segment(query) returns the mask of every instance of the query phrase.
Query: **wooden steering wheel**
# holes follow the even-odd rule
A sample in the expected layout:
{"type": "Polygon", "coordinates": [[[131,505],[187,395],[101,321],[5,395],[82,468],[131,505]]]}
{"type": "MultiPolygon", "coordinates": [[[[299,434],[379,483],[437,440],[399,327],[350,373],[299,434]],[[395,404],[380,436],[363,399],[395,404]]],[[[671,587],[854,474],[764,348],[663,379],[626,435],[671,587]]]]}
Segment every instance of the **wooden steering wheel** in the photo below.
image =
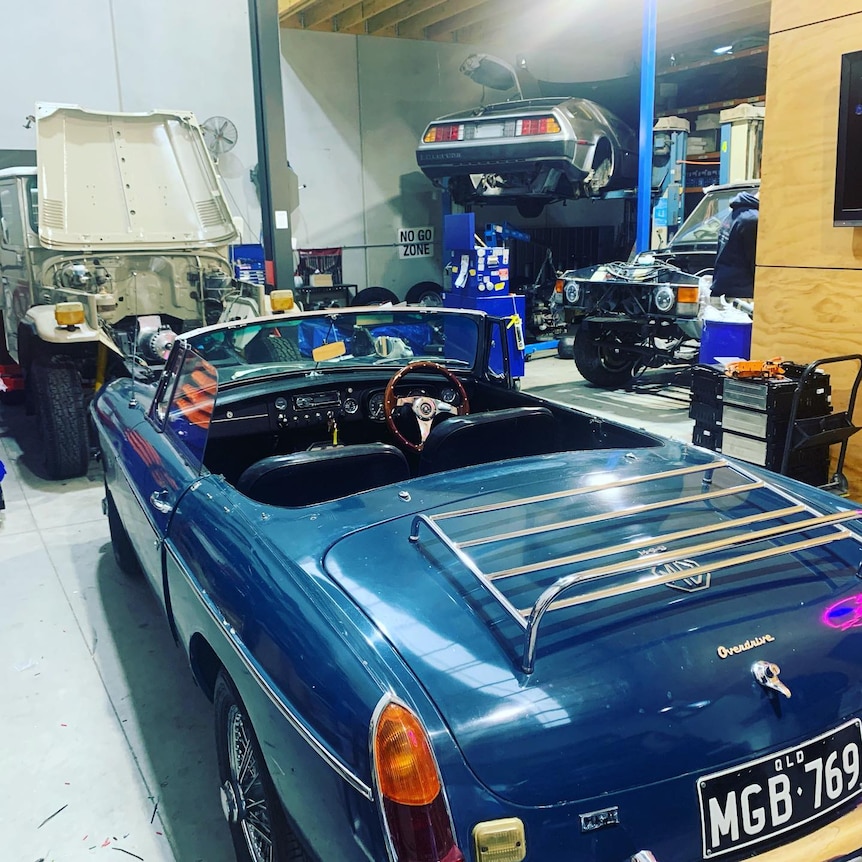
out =
{"type": "Polygon", "coordinates": [[[399,444],[415,451],[421,451],[431,429],[434,419],[442,413],[465,415],[470,412],[468,397],[460,380],[444,366],[430,361],[420,360],[408,364],[396,372],[387,384],[384,394],[383,409],[387,425],[399,444]],[[400,384],[406,375],[418,372],[432,372],[442,375],[456,390],[460,398],[460,406],[455,406],[442,400],[423,395],[396,396],[395,387],[400,384]],[[418,444],[407,439],[397,428],[394,419],[395,409],[406,405],[410,406],[419,428],[420,440],[418,444]]]}

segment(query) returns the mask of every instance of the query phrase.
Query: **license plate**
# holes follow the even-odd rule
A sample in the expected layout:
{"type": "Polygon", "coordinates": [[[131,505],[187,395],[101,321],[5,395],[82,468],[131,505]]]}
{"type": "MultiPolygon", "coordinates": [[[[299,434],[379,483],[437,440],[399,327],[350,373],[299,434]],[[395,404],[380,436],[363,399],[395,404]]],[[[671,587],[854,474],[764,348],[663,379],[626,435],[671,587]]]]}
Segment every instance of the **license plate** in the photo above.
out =
{"type": "Polygon", "coordinates": [[[856,719],[805,743],[731,769],[701,777],[697,784],[700,806],[704,858],[711,858],[770,839],[822,816],[862,792],[862,722],[856,719]]]}
{"type": "Polygon", "coordinates": [[[480,123],[476,124],[474,138],[478,139],[502,137],[504,133],[504,123],[480,123]]]}

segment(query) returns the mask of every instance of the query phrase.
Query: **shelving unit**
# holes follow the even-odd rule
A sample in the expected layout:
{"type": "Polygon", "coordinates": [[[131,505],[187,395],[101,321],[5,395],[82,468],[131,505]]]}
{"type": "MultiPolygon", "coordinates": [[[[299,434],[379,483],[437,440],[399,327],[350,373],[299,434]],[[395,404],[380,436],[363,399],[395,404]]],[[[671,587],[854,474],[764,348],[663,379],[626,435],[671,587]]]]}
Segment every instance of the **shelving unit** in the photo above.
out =
{"type": "Polygon", "coordinates": [[[769,46],[763,45],[733,53],[718,55],[664,69],[656,74],[657,83],[671,83],[676,85],[679,105],[663,107],[657,106],[656,117],[677,116],[689,116],[731,108],[743,103],[761,103],[765,101],[766,65],[769,46]],[[715,69],[716,73],[712,82],[706,82],[703,72],[708,69],[715,69]],[[732,67],[735,74],[723,77],[721,72],[732,67]],[[727,92],[732,87],[734,92],[727,92]]]}

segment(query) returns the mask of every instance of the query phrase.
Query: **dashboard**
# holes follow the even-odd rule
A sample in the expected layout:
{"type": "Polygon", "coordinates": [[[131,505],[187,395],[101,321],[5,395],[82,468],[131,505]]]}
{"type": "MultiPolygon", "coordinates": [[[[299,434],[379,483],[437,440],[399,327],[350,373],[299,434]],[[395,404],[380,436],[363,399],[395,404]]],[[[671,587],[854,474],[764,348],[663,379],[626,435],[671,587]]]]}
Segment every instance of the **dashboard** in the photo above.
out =
{"type": "MultiPolygon", "coordinates": [[[[232,393],[219,394],[210,430],[210,438],[218,438],[269,432],[280,432],[328,425],[334,420],[340,424],[359,422],[383,423],[385,419],[383,406],[385,386],[376,383],[364,386],[348,385],[301,389],[270,388],[265,393],[249,395],[245,393],[241,399],[231,398],[232,393]]],[[[400,397],[425,395],[459,407],[461,399],[457,391],[446,380],[430,383],[423,382],[409,383],[396,388],[396,395],[400,397]]]]}

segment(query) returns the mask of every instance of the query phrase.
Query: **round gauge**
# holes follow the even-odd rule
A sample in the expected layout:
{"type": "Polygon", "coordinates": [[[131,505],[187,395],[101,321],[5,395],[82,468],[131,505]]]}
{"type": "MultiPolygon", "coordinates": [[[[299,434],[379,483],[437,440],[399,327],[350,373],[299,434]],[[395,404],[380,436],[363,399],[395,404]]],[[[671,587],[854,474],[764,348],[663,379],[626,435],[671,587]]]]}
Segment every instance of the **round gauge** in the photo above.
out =
{"type": "Polygon", "coordinates": [[[382,392],[375,392],[370,396],[368,404],[368,411],[370,419],[379,420],[384,420],[384,412],[383,407],[384,397],[382,392]]]}
{"type": "Polygon", "coordinates": [[[455,389],[450,387],[444,387],[441,392],[441,400],[449,404],[454,404],[457,399],[457,393],[455,389]]]}
{"type": "Polygon", "coordinates": [[[358,403],[355,398],[349,397],[344,400],[342,404],[342,408],[345,413],[349,415],[353,415],[358,411],[359,407],[358,403]]]}
{"type": "Polygon", "coordinates": [[[274,403],[277,410],[282,411],[287,408],[287,400],[283,397],[277,397],[274,403]]]}

